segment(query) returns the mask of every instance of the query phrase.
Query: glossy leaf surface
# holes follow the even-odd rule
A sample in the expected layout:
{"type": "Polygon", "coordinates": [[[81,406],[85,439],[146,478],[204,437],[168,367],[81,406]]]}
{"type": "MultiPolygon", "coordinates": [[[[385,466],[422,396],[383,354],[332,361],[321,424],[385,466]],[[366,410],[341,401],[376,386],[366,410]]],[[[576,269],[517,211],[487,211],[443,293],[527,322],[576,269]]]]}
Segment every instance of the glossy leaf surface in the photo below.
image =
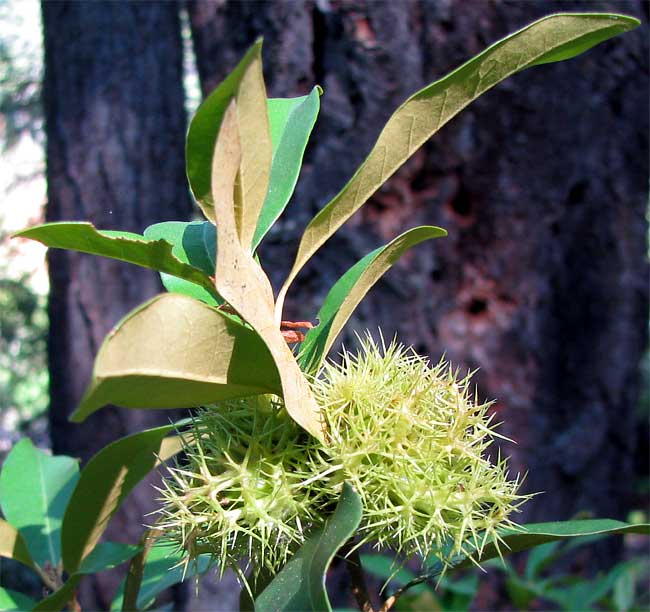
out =
{"type": "Polygon", "coordinates": [[[309,373],[315,373],[347,321],[368,291],[395,262],[410,248],[426,240],[446,236],[447,232],[441,228],[430,226],[422,226],[407,231],[383,247],[375,250],[351,267],[335,284],[326,297],[322,306],[317,315],[320,324],[308,332],[301,348],[299,360],[302,368],[309,373]]]}
{"type": "Polygon", "coordinates": [[[278,302],[281,306],[289,285],[316,250],[341,227],[404,162],[430,137],[475,99],[506,78],[529,67],[572,58],[601,42],[638,26],[640,22],[632,17],[604,14],[575,14],[565,13],[547,16],[500,40],[446,76],[417,92],[398,108],[384,127],[369,155],[347,184],[311,221],[303,234],[293,267],[281,291],[278,302]]]}
{"type": "Polygon", "coordinates": [[[66,507],[79,477],[79,466],[75,459],[64,456],[52,456],[35,447],[29,439],[25,438],[16,444],[5,460],[0,477],[0,504],[6,520],[21,533],[34,561],[41,566],[48,563],[55,567],[61,559],[61,524],[66,507]]]}
{"type": "Polygon", "coordinates": [[[252,245],[254,251],[265,235],[282,213],[293,194],[299,175],[305,150],[319,112],[321,90],[316,86],[309,95],[296,98],[268,99],[268,110],[273,153],[268,191],[260,214],[252,245]]]}
{"type": "Polygon", "coordinates": [[[161,272],[197,285],[216,300],[218,296],[207,273],[177,258],[172,252],[172,245],[162,240],[147,241],[145,237],[130,233],[95,229],[90,223],[80,222],[56,222],[25,229],[14,236],[36,240],[51,248],[59,248],[97,255],[123,261],[161,272]]]}
{"type": "Polygon", "coordinates": [[[79,571],[83,561],[92,564],[92,552],[119,506],[137,484],[155,467],[180,451],[182,444],[177,436],[165,438],[175,426],[169,425],[143,431],[121,439],[105,447],[92,457],[81,473],[79,481],[70,500],[63,520],[62,533],[64,568],[71,574],[79,571]]]}
{"type": "Polygon", "coordinates": [[[108,403],[128,408],[168,408],[193,407],[225,399],[265,393],[280,393],[280,386],[276,367],[264,343],[254,331],[236,322],[213,307],[188,297],[171,293],[157,296],[134,310],[117,325],[104,341],[96,358],[92,381],[79,407],[70,419],[78,422],[108,403]]]}
{"type": "Polygon", "coordinates": [[[285,566],[256,600],[255,609],[260,612],[272,611],[277,612],[304,611],[309,610],[330,611],[331,607],[325,587],[326,573],[336,553],[355,532],[362,518],[362,506],[360,498],[351,486],[346,483],[334,514],[326,522],[323,528],[318,530],[310,536],[296,554],[285,566]]]}
{"type": "MultiPolygon", "coordinates": [[[[275,363],[281,380],[281,391],[287,411],[292,418],[307,431],[317,437],[322,438],[323,434],[318,407],[310,388],[280,330],[279,322],[275,322],[273,293],[269,280],[250,252],[243,246],[237,233],[233,192],[239,161],[241,155],[237,122],[236,103],[233,99],[223,119],[213,158],[214,166],[213,200],[219,222],[217,226],[217,253],[216,284],[218,292],[259,335],[263,340],[275,363]]],[[[258,364],[259,356],[249,362],[258,364]]]]}
{"type": "MultiPolygon", "coordinates": [[[[214,276],[216,252],[216,234],[214,226],[209,222],[193,222],[189,223],[172,221],[160,223],[147,227],[144,232],[144,237],[149,240],[164,240],[173,245],[172,254],[180,261],[200,270],[208,277],[214,276]]],[[[223,302],[216,298],[214,287],[209,292],[204,286],[161,271],[161,280],[168,291],[189,296],[212,305],[217,305],[223,302]]]]}

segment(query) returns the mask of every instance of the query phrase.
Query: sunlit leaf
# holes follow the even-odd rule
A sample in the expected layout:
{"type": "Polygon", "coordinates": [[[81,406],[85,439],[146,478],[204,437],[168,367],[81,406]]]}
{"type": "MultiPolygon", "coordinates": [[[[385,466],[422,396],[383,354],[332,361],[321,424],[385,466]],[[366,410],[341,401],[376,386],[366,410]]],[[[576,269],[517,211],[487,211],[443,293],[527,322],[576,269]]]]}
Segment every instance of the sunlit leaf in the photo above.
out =
{"type": "Polygon", "coordinates": [[[25,595],[19,592],[4,588],[0,588],[0,610],[5,611],[20,611],[31,610],[36,605],[36,601],[25,595]]]}
{"type": "Polygon", "coordinates": [[[301,348],[299,360],[303,370],[313,373],[317,370],[348,319],[369,290],[381,277],[409,248],[429,239],[441,237],[447,234],[442,228],[431,226],[421,226],[405,232],[386,245],[370,253],[351,268],[337,281],[328,294],[317,316],[320,324],[308,332],[301,348]]]}
{"type": "MultiPolygon", "coordinates": [[[[269,123],[267,109],[267,98],[262,69],[261,42],[252,47],[258,51],[244,71],[235,96],[238,121],[241,158],[234,196],[234,213],[237,230],[242,247],[251,251],[253,238],[268,189],[273,150],[269,129],[269,123]]],[[[213,166],[213,172],[219,172],[220,168],[213,166]]],[[[218,223],[221,218],[216,214],[218,223]]]]}
{"type": "Polygon", "coordinates": [[[214,308],[191,298],[177,294],[162,294],[140,306],[124,318],[105,339],[96,358],[92,381],[79,407],[70,419],[78,422],[108,403],[127,408],[170,408],[193,407],[225,399],[265,393],[280,393],[280,388],[277,370],[268,349],[257,334],[214,308]]]}
{"type": "Polygon", "coordinates": [[[359,497],[352,487],[346,483],[334,514],[326,522],[323,528],[318,530],[310,536],[292,559],[291,559],[256,600],[255,609],[260,612],[294,612],[311,610],[332,611],[325,587],[326,573],[335,555],[356,530],[362,518],[362,505],[359,497]]]}
{"type": "Polygon", "coordinates": [[[233,191],[240,155],[240,149],[237,122],[236,103],[233,99],[224,117],[214,153],[213,198],[218,219],[217,230],[217,251],[216,284],[219,293],[262,338],[272,356],[281,379],[282,393],[287,411],[294,420],[314,436],[321,438],[323,434],[319,416],[319,408],[312,394],[308,384],[284,338],[281,333],[279,323],[274,320],[274,305],[272,288],[266,275],[248,250],[241,244],[236,229],[233,198],[233,191]]]}
{"type": "Polygon", "coordinates": [[[79,477],[79,469],[77,460],[64,456],[52,456],[35,447],[29,439],[25,438],[16,444],[5,460],[0,477],[0,505],[7,521],[21,533],[34,560],[40,567],[48,563],[55,567],[61,559],[61,524],[66,507],[79,477]]]}
{"type": "Polygon", "coordinates": [[[10,558],[20,562],[28,567],[33,568],[35,564],[30,554],[24,539],[18,530],[4,520],[0,519],[0,557],[10,558]]]}
{"type": "MultiPolygon", "coordinates": [[[[262,43],[259,39],[249,50],[237,66],[220,85],[201,105],[190,124],[186,147],[186,157],[187,173],[192,191],[206,218],[216,224],[216,216],[211,187],[212,159],[216,141],[226,109],[233,98],[237,101],[237,112],[241,121],[241,152],[237,169],[238,178],[236,200],[237,209],[234,213],[238,237],[246,250],[250,250],[252,240],[267,191],[272,155],[272,149],[267,112],[267,101],[262,73],[261,56],[262,43]]],[[[215,171],[221,173],[222,169],[217,167],[215,171]]]]}
{"type": "Polygon", "coordinates": [[[567,13],[547,16],[497,42],[446,76],[414,94],[396,110],[383,129],[369,155],[347,184],[310,222],[301,239],[294,264],[277,300],[280,309],[289,286],[305,264],[321,245],[338,230],[407,159],[430,137],[475,99],[506,78],[529,67],[572,58],[601,42],[638,26],[640,22],[632,17],[604,14],[574,14],[567,13]]]}
{"type": "Polygon", "coordinates": [[[319,112],[321,90],[316,86],[309,95],[296,98],[268,99],[268,108],[271,138],[273,146],[273,154],[268,191],[260,214],[252,245],[254,251],[265,235],[282,213],[290,199],[298,179],[306,146],[319,112]]]}
{"type": "Polygon", "coordinates": [[[51,248],[60,248],[112,258],[155,270],[189,282],[202,288],[201,295],[208,294],[214,301],[219,299],[209,274],[181,260],[172,254],[172,245],[162,240],[148,241],[142,236],[128,232],[97,230],[89,223],[81,222],[58,222],[41,225],[18,232],[15,236],[36,240],[51,248]]]}
{"type": "Polygon", "coordinates": [[[95,565],[110,554],[119,556],[120,550],[108,550],[105,545],[98,553],[93,551],[112,517],[123,501],[137,484],[155,467],[181,450],[182,445],[179,436],[166,437],[176,426],[168,425],[143,431],[118,440],[105,447],[92,457],[82,471],[78,483],[70,500],[63,520],[62,533],[63,559],[65,569],[71,574],[95,565]]]}
{"type": "MultiPolygon", "coordinates": [[[[173,245],[172,254],[180,261],[199,269],[209,277],[214,275],[216,251],[216,232],[213,224],[209,222],[193,222],[189,223],[172,221],[155,224],[146,228],[143,236],[149,240],[164,240],[173,245]]],[[[161,279],[166,289],[171,292],[183,294],[213,305],[219,305],[223,301],[215,298],[215,291],[214,287],[209,291],[203,286],[161,271],[161,279]]]]}

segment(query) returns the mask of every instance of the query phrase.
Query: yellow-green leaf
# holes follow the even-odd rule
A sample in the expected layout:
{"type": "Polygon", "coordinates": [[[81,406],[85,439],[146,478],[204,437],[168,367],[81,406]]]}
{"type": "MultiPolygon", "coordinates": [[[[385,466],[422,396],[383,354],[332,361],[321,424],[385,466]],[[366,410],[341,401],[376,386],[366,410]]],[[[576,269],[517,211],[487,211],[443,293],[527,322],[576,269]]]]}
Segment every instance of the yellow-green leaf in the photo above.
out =
{"type": "Polygon", "coordinates": [[[274,320],[273,292],[268,279],[247,248],[241,244],[236,229],[233,195],[236,176],[241,156],[237,118],[237,104],[233,98],[224,116],[213,156],[214,165],[212,191],[216,214],[219,220],[217,227],[217,253],[216,278],[217,289],[225,300],[253,327],[264,341],[273,358],[281,379],[282,391],[287,411],[296,422],[316,437],[322,438],[323,433],[318,406],[310,388],[280,330],[279,323],[274,320]]]}
{"type": "Polygon", "coordinates": [[[383,247],[377,249],[358,262],[337,281],[328,294],[317,316],[320,324],[308,332],[301,348],[299,361],[303,369],[311,374],[317,371],[324,358],[352,313],[369,290],[394,263],[410,248],[426,240],[446,236],[447,232],[441,228],[433,226],[421,226],[405,232],[383,247]]]}
{"type": "MultiPolygon", "coordinates": [[[[237,66],[220,85],[201,105],[191,122],[187,137],[186,152],[186,167],[191,189],[199,205],[208,219],[214,223],[217,221],[211,191],[212,155],[225,111],[232,98],[236,99],[241,126],[241,152],[236,199],[237,209],[235,214],[238,235],[245,249],[250,249],[253,237],[266,194],[272,157],[272,148],[267,111],[267,101],[262,72],[261,49],[263,44],[259,39],[249,50],[237,66]]],[[[219,174],[223,170],[216,166],[215,171],[219,174]]]]}
{"type": "Polygon", "coordinates": [[[34,568],[35,564],[27,548],[26,542],[18,530],[4,520],[0,518],[0,557],[10,558],[20,562],[29,567],[34,568]]]}
{"type": "MultiPolygon", "coordinates": [[[[261,45],[255,45],[256,53],[244,71],[235,97],[238,120],[241,157],[238,181],[238,188],[235,193],[235,218],[240,242],[246,250],[251,248],[258,221],[267,193],[273,150],[269,129],[269,123],[267,111],[267,99],[262,70],[261,45]]],[[[215,167],[215,171],[220,172],[221,168],[215,167]]]]}
{"type": "Polygon", "coordinates": [[[446,76],[416,93],[400,106],[386,124],[369,155],[348,183],[311,221],[303,234],[293,267],[279,294],[276,308],[280,311],[288,288],[304,265],[322,244],[331,237],[422,144],[458,113],[474,100],[504,79],[531,66],[569,59],[614,36],[637,27],[640,22],[634,18],[620,15],[602,14],[574,14],[566,13],[547,16],[497,42],[446,76]]]}
{"type": "Polygon", "coordinates": [[[180,294],[162,294],[145,303],[126,316],[106,338],[96,358],[92,381],[79,407],[70,419],[79,422],[104,405],[113,404],[128,408],[169,408],[192,407],[225,399],[265,393],[280,393],[280,384],[275,364],[263,341],[254,331],[236,322],[216,308],[180,294]]]}

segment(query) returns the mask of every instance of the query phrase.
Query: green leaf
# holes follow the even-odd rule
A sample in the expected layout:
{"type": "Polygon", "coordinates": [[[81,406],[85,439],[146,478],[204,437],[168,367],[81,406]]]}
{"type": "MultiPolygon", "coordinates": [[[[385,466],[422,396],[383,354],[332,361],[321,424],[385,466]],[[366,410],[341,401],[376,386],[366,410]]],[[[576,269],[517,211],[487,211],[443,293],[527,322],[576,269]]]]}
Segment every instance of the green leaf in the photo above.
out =
{"type": "Polygon", "coordinates": [[[145,303],[126,316],[105,339],[96,358],[91,384],[71,420],[78,422],[108,403],[127,408],[173,408],[192,407],[225,399],[265,393],[280,393],[280,387],[277,370],[266,346],[255,332],[238,323],[215,308],[188,297],[177,294],[162,294],[145,303]]]}
{"type": "MultiPolygon", "coordinates": [[[[209,277],[214,275],[216,252],[216,233],[214,225],[209,222],[193,222],[189,223],[172,221],[155,224],[146,228],[143,236],[149,240],[164,240],[173,245],[172,254],[180,261],[200,270],[209,277]]],[[[163,284],[168,291],[189,296],[212,305],[219,305],[223,300],[216,299],[214,287],[209,292],[203,286],[161,271],[160,275],[163,284]]]]}
{"type": "Polygon", "coordinates": [[[25,541],[23,537],[17,529],[4,520],[0,519],[0,557],[10,558],[20,562],[30,568],[34,568],[35,564],[30,554],[25,541]]]}
{"type": "Polygon", "coordinates": [[[94,554],[98,556],[99,561],[91,555],[114,513],[132,490],[152,469],[181,450],[181,441],[177,436],[164,438],[176,426],[169,425],[143,431],[120,439],[105,447],[92,457],[82,471],[63,518],[62,533],[63,560],[65,569],[71,574],[80,571],[89,564],[95,565],[110,554],[120,553],[113,548],[107,550],[105,546],[94,554]]]}
{"type": "MultiPolygon", "coordinates": [[[[267,190],[272,156],[272,148],[267,111],[267,100],[262,73],[261,52],[262,43],[259,39],[249,50],[237,66],[220,85],[200,106],[190,124],[186,147],[186,166],[191,189],[206,218],[216,224],[216,216],[212,194],[212,161],[214,149],[226,109],[232,100],[236,101],[241,149],[241,157],[238,161],[238,179],[235,200],[237,205],[235,214],[238,236],[244,248],[249,251],[267,190]]],[[[214,171],[220,173],[220,167],[214,171]]]]}
{"type": "Polygon", "coordinates": [[[64,456],[52,456],[34,447],[30,439],[25,438],[16,444],[5,460],[0,478],[0,504],[5,517],[22,535],[34,561],[42,567],[46,562],[56,567],[61,557],[61,523],[66,507],[79,476],[78,462],[72,458],[64,456]]]}
{"type": "Polygon", "coordinates": [[[362,506],[360,498],[351,486],[345,482],[341,497],[334,513],[326,522],[324,527],[315,531],[257,599],[254,608],[260,612],[301,611],[332,611],[325,587],[326,572],[332,560],[337,552],[355,532],[362,518],[362,506]]]}
{"type": "MultiPolygon", "coordinates": [[[[253,47],[257,51],[251,62],[244,71],[235,96],[241,158],[235,193],[235,216],[237,229],[242,247],[252,252],[252,241],[268,189],[273,150],[269,129],[267,98],[262,69],[261,41],[253,47]]],[[[213,174],[220,169],[213,166],[213,174]]]]}
{"type": "Polygon", "coordinates": [[[8,589],[0,588],[0,610],[5,611],[20,611],[31,610],[36,605],[36,601],[21,593],[8,589]]]}
{"type": "Polygon", "coordinates": [[[98,231],[90,223],[80,222],[58,222],[41,225],[18,232],[13,236],[36,240],[51,248],[60,248],[112,258],[155,270],[184,280],[199,286],[215,300],[219,299],[209,274],[180,260],[172,254],[172,245],[162,240],[148,241],[143,237],[133,233],[104,230],[98,231]]]}
{"type": "Polygon", "coordinates": [[[280,308],[290,285],[304,265],[324,242],[329,239],[420,146],[450,120],[475,99],[506,78],[529,67],[571,58],[601,42],[638,26],[640,22],[632,17],[604,14],[574,14],[567,13],[547,16],[497,42],[449,74],[414,94],[396,110],[383,129],[375,145],[366,159],[347,184],[310,222],[301,239],[293,267],[278,297],[280,308]]]}
{"type": "Polygon", "coordinates": [[[271,354],[281,380],[282,394],[287,412],[304,429],[319,439],[323,439],[323,425],[320,418],[320,408],[315,399],[308,382],[299,367],[280,330],[280,321],[275,321],[273,292],[269,279],[242,242],[237,232],[236,206],[233,195],[241,151],[237,118],[237,103],[232,100],[223,119],[213,158],[214,170],[212,187],[216,213],[219,220],[217,227],[217,262],[215,278],[216,286],[220,294],[259,335],[271,354]]]}
{"type": "Polygon", "coordinates": [[[315,86],[309,95],[296,98],[268,99],[268,111],[273,152],[268,191],[259,218],[252,245],[254,251],[268,231],[283,212],[293,193],[298,179],[306,146],[318,115],[322,90],[315,86]]]}
{"type": "MultiPolygon", "coordinates": [[[[499,557],[499,550],[503,556],[518,552],[551,542],[584,536],[599,535],[605,536],[609,535],[633,533],[650,535],[650,524],[631,524],[611,519],[591,519],[529,524],[507,529],[499,530],[499,542],[498,547],[490,538],[479,555],[482,540],[467,545],[467,554],[457,555],[452,561],[452,565],[459,568],[473,567],[474,563],[469,557],[480,563],[499,557]]],[[[442,565],[433,554],[430,575],[435,575],[442,570],[442,565]]]]}
{"type": "Polygon", "coordinates": [[[368,291],[395,262],[410,248],[426,240],[448,235],[444,229],[432,226],[421,226],[405,232],[383,247],[379,248],[367,255],[353,266],[337,281],[328,294],[317,316],[320,325],[308,331],[300,350],[299,362],[304,370],[310,373],[317,371],[330,348],[351,315],[368,291]]]}
{"type": "MultiPolygon", "coordinates": [[[[195,562],[191,562],[185,567],[184,562],[184,555],[180,553],[175,545],[168,543],[157,543],[151,548],[144,567],[143,575],[137,601],[137,609],[146,609],[147,605],[158,595],[168,588],[180,582],[195,575],[202,575],[208,568],[211,561],[211,554],[200,555],[195,562]]],[[[113,611],[121,610],[124,593],[125,581],[122,581],[110,608],[113,611]]]]}
{"type": "Polygon", "coordinates": [[[79,568],[79,573],[86,574],[91,574],[111,569],[120,565],[129,560],[139,552],[140,546],[113,542],[99,542],[94,548],[83,560],[79,568]]]}

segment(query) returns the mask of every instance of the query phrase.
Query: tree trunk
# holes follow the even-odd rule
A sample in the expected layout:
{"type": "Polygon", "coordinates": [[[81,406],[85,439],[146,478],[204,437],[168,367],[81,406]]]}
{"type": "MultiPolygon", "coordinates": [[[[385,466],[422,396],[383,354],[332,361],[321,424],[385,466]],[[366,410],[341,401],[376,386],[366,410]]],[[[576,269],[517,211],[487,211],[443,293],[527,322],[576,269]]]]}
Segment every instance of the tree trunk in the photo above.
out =
{"type": "MultiPolygon", "coordinates": [[[[65,2],[43,2],[45,61],[44,98],[47,138],[48,221],[71,220],[91,221],[97,227],[141,232],[146,226],[159,221],[188,218],[191,212],[184,173],[183,152],[186,121],[182,80],[182,47],[177,3],[65,2]]],[[[156,273],[110,260],[52,249],[48,257],[51,282],[49,352],[51,406],[50,417],[53,451],[87,459],[109,442],[130,432],[169,421],[168,413],[105,408],[81,425],[71,425],[66,419],[78,403],[91,376],[93,360],[106,333],[127,311],[162,290],[156,273]]],[[[150,486],[131,498],[124,511],[115,518],[108,532],[115,539],[136,542],[142,530],[142,515],[153,506],[150,486]]],[[[97,582],[94,598],[84,602],[90,609],[108,609],[104,581],[97,582]]]]}
{"type": "MultiPolygon", "coordinates": [[[[527,504],[521,521],[567,519],[579,512],[623,519],[630,505],[640,358],[647,341],[647,270],[645,252],[648,163],[648,34],[640,28],[568,62],[534,68],[505,82],[481,98],[419,151],[322,250],[301,276],[288,300],[289,318],[313,317],[330,286],[349,266],[373,248],[416,224],[437,224],[449,229],[449,238],[423,245],[403,259],[368,296],[347,328],[346,345],[354,344],[352,332],[378,328],[437,360],[443,355],[462,369],[480,369],[474,379],[482,396],[499,400],[495,406],[504,433],[519,443],[504,446],[514,472],[529,472],[525,489],[544,492],[527,504]]],[[[308,219],[344,184],[371,147],[389,114],[411,93],[444,74],[501,37],[542,16],[560,10],[603,10],[647,17],[648,4],[640,2],[469,2],[462,0],[389,3],[358,0],[190,3],[189,9],[199,72],[205,94],[223,78],[257,36],[264,35],[265,70],[270,96],[304,95],[315,82],[323,86],[322,110],[293,202],[261,250],[277,287],[288,271],[299,236],[308,219]]]]}

